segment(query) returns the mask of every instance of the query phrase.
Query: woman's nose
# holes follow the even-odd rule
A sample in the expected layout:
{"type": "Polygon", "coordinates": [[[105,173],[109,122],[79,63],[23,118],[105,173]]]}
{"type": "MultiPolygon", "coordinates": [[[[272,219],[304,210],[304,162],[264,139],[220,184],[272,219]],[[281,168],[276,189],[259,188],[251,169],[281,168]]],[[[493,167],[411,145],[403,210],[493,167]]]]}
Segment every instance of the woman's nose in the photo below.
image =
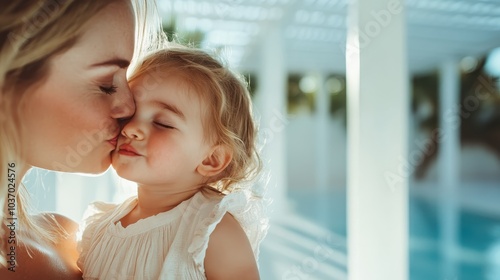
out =
{"type": "Polygon", "coordinates": [[[130,117],[134,114],[135,110],[135,105],[132,93],[128,85],[120,89],[113,95],[113,99],[111,107],[111,116],[115,119],[125,119],[130,117]]]}

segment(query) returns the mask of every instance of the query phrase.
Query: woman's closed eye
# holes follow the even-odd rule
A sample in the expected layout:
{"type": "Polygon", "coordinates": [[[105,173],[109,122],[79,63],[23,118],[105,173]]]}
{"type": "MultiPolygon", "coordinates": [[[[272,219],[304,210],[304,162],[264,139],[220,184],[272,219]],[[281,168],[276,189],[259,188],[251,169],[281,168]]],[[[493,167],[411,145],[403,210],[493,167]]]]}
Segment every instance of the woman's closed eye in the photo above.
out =
{"type": "Polygon", "coordinates": [[[101,86],[99,87],[102,92],[108,95],[112,95],[112,94],[116,93],[117,87],[118,86],[112,85],[110,86],[101,86]]]}

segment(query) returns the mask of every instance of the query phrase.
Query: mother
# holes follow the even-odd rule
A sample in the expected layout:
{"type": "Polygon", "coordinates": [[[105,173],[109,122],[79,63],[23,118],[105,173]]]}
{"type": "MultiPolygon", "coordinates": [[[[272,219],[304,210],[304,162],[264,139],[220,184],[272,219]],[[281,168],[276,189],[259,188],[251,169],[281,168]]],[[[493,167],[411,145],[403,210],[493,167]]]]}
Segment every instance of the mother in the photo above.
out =
{"type": "Polygon", "coordinates": [[[134,53],[134,17],[136,34],[135,54],[139,55],[156,31],[158,24],[148,24],[145,18],[154,19],[154,5],[138,0],[91,0],[14,1],[0,0],[0,100],[0,200],[2,225],[0,229],[0,279],[80,279],[81,275],[75,263],[77,256],[73,237],[77,227],[73,221],[58,215],[44,215],[32,216],[28,214],[24,187],[20,183],[23,176],[31,166],[67,172],[100,173],[110,166],[110,152],[114,149],[119,131],[119,120],[131,116],[135,108],[125,75],[134,53]]]}

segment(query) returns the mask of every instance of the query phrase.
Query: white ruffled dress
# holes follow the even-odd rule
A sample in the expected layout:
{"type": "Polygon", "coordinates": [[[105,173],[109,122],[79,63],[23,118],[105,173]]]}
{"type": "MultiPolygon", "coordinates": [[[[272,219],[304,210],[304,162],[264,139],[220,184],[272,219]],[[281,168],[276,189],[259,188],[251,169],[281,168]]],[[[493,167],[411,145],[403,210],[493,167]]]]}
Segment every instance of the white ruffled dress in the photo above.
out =
{"type": "Polygon", "coordinates": [[[204,259],[210,235],[226,213],[233,215],[238,221],[246,233],[256,258],[258,257],[258,248],[267,231],[268,221],[264,214],[264,203],[259,199],[254,199],[246,192],[240,191],[229,194],[225,196],[205,191],[201,191],[171,210],[138,221],[124,228],[119,220],[131,211],[137,204],[137,198],[133,197],[118,205],[108,204],[100,202],[94,203],[88,209],[81,226],[83,233],[79,243],[80,257],[77,264],[82,270],[84,279],[173,279],[206,279],[204,267],[204,259]]]}

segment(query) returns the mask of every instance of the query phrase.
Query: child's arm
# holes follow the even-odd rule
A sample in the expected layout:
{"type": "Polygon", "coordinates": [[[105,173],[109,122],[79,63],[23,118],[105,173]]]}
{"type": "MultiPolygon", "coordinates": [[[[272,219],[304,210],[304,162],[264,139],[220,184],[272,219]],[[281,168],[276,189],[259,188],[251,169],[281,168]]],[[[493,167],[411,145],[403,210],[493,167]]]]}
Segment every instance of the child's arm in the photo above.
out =
{"type": "Polygon", "coordinates": [[[245,233],[237,221],[230,214],[226,214],[221,221],[216,227],[210,237],[204,263],[207,280],[214,279],[222,280],[226,279],[251,280],[260,279],[256,261],[251,246],[245,233]]]}

